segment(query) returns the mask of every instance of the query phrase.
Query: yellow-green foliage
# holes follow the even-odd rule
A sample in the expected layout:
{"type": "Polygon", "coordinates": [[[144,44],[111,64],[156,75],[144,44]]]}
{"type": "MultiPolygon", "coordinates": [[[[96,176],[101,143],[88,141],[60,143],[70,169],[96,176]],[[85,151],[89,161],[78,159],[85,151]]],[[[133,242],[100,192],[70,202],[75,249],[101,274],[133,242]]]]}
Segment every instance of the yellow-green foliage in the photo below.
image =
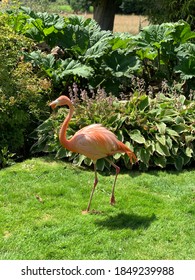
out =
{"type": "Polygon", "coordinates": [[[24,37],[25,36],[15,34],[6,23],[7,17],[6,15],[1,15],[0,18],[0,132],[1,130],[0,139],[0,167],[7,164],[6,163],[3,158],[3,151],[7,150],[13,153],[22,154],[29,149],[29,135],[37,125],[40,119],[42,119],[47,115],[48,111],[44,107],[46,103],[47,96],[50,92],[50,81],[44,78],[44,76],[40,77],[37,74],[33,73],[32,66],[23,62],[21,48],[31,49],[32,41],[24,37]]]}

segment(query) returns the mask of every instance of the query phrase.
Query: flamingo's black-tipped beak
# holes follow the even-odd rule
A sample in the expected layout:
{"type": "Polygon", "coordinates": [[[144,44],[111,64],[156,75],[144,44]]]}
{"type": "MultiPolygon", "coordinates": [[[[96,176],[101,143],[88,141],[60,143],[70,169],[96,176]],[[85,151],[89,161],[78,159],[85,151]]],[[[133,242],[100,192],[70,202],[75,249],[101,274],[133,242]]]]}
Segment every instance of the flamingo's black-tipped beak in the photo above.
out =
{"type": "Polygon", "coordinates": [[[58,106],[59,102],[57,98],[56,100],[50,103],[49,106],[51,106],[52,109],[54,109],[58,106]]]}

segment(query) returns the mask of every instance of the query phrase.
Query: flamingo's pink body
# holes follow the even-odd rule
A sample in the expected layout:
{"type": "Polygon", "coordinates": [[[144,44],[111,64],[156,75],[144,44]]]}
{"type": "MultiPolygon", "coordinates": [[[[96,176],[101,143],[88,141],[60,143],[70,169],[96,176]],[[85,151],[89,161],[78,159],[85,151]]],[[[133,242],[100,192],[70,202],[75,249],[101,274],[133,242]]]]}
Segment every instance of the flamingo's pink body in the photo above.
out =
{"type": "MultiPolygon", "coordinates": [[[[120,141],[117,138],[113,133],[104,127],[100,124],[93,124],[85,127],[78,131],[70,140],[66,139],[66,131],[68,127],[69,122],[74,112],[74,108],[69,98],[65,96],[61,96],[50,104],[53,109],[57,106],[68,105],[70,110],[68,115],[62,125],[59,135],[60,142],[62,146],[71,151],[84,155],[89,158],[93,160],[94,164],[95,174],[95,179],[89,203],[86,212],[89,211],[92,198],[94,191],[98,181],[97,177],[96,166],[96,161],[101,158],[105,158],[108,156],[113,155],[117,153],[126,153],[129,157],[131,161],[136,161],[136,157],[132,151],[124,144],[120,141]]],[[[115,204],[114,191],[116,181],[120,168],[114,164],[114,163],[107,159],[116,169],[116,174],[115,181],[113,187],[111,199],[111,204],[115,204]]]]}

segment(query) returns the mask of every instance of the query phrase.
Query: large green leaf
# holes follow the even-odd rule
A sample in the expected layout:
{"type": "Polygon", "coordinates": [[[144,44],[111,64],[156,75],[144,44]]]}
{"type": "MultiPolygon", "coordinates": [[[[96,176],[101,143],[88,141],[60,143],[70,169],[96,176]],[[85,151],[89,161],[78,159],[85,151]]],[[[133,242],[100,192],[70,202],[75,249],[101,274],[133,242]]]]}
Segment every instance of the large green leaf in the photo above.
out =
{"type": "Polygon", "coordinates": [[[62,29],[64,26],[65,22],[64,17],[60,16],[59,14],[43,12],[36,12],[32,10],[28,7],[21,6],[19,10],[20,11],[24,12],[23,13],[28,15],[31,20],[35,20],[39,19],[42,21],[43,25],[45,28],[53,26],[55,26],[55,28],[62,29]]]}
{"type": "Polygon", "coordinates": [[[51,54],[46,55],[44,54],[39,50],[37,51],[32,52],[29,54],[25,52],[24,53],[24,57],[26,61],[30,61],[33,65],[33,66],[37,66],[41,68],[46,72],[49,77],[52,77],[54,69],[55,69],[55,57],[51,54]]]}
{"type": "Polygon", "coordinates": [[[131,77],[132,74],[139,70],[139,62],[133,52],[126,55],[122,53],[123,54],[116,52],[118,51],[113,51],[111,54],[104,57],[105,66],[105,70],[111,72],[113,76],[118,77],[124,76],[129,77],[131,77]]]}
{"type": "Polygon", "coordinates": [[[93,45],[89,48],[87,50],[84,55],[84,59],[87,60],[93,60],[94,62],[94,59],[101,57],[106,53],[107,53],[108,49],[108,40],[106,39],[102,40],[100,40],[93,45]]]}
{"type": "Polygon", "coordinates": [[[135,129],[129,132],[129,134],[131,139],[136,142],[140,144],[144,144],[145,143],[145,139],[142,135],[140,131],[136,129],[135,129]]]}
{"type": "Polygon", "coordinates": [[[165,156],[169,156],[170,154],[168,147],[167,148],[166,144],[164,145],[160,143],[162,142],[156,142],[155,147],[156,152],[160,155],[165,156]]]}
{"type": "Polygon", "coordinates": [[[185,152],[186,156],[190,158],[193,156],[193,149],[189,147],[186,147],[185,152]]]}
{"type": "Polygon", "coordinates": [[[166,163],[167,163],[166,157],[162,156],[160,157],[154,157],[154,161],[155,165],[161,167],[161,168],[165,168],[166,167],[166,163]]]}
{"type": "Polygon", "coordinates": [[[187,44],[183,44],[176,50],[178,51],[177,55],[179,60],[179,64],[175,67],[175,71],[176,73],[180,73],[182,79],[187,80],[195,77],[195,44],[191,43],[185,43],[187,44]]]}
{"type": "Polygon", "coordinates": [[[195,136],[191,135],[186,135],[185,138],[186,144],[189,145],[189,143],[193,142],[195,140],[195,136]]]}
{"type": "Polygon", "coordinates": [[[151,156],[149,151],[150,150],[144,147],[142,148],[141,149],[139,154],[140,156],[140,160],[146,164],[147,166],[149,164],[150,156],[151,156]]]}
{"type": "Polygon", "coordinates": [[[151,46],[157,49],[160,48],[162,42],[164,42],[172,39],[171,35],[170,34],[170,28],[167,28],[166,24],[163,24],[159,25],[150,25],[144,28],[136,37],[137,45],[141,47],[145,47],[148,48],[148,46],[151,46]]]}
{"type": "Polygon", "coordinates": [[[80,76],[84,78],[90,78],[93,74],[93,69],[89,66],[84,65],[77,61],[73,60],[69,58],[60,62],[57,69],[53,72],[53,74],[57,80],[62,80],[66,77],[72,75],[76,76],[80,76]]]}
{"type": "Polygon", "coordinates": [[[166,142],[167,146],[171,152],[172,149],[173,143],[173,141],[170,136],[166,136],[166,142]]]}
{"type": "Polygon", "coordinates": [[[191,27],[190,26],[187,22],[181,20],[177,22],[173,24],[172,23],[173,29],[171,33],[171,34],[173,38],[176,43],[185,43],[189,40],[195,38],[195,32],[193,31],[191,31],[191,27]]]}
{"type": "Polygon", "coordinates": [[[51,46],[55,46],[56,37],[56,33],[58,33],[58,31],[63,29],[65,25],[65,21],[63,17],[62,17],[57,14],[50,14],[46,12],[43,13],[39,12],[37,13],[26,7],[21,7],[20,10],[21,11],[29,16],[23,26],[22,33],[29,37],[38,42],[44,41],[48,43],[51,43],[51,46]]]}
{"type": "Polygon", "coordinates": [[[166,140],[165,135],[160,135],[156,134],[155,136],[157,141],[162,145],[165,146],[166,144],[166,140]]]}
{"type": "Polygon", "coordinates": [[[61,40],[62,47],[65,49],[71,49],[74,53],[75,56],[83,55],[86,51],[88,49],[89,35],[85,28],[80,26],[76,26],[69,24],[64,29],[63,41],[61,40]]]}
{"type": "Polygon", "coordinates": [[[146,95],[142,95],[140,98],[140,102],[138,104],[138,108],[141,110],[146,110],[144,109],[148,108],[149,104],[149,97],[146,95]]]}
{"type": "Polygon", "coordinates": [[[145,59],[153,60],[158,56],[158,52],[157,51],[150,48],[151,47],[147,47],[145,48],[141,48],[136,51],[136,53],[142,61],[145,59]]]}
{"type": "Polygon", "coordinates": [[[81,166],[82,163],[86,157],[83,155],[79,154],[77,155],[76,155],[73,161],[73,163],[79,166],[81,166]]]}
{"type": "Polygon", "coordinates": [[[114,38],[112,38],[109,42],[112,47],[113,52],[114,50],[118,50],[122,52],[124,51],[126,52],[130,49],[129,47],[129,43],[133,40],[131,35],[127,36],[129,35],[122,33],[118,34],[119,33],[115,34],[114,33],[114,38]]]}
{"type": "Polygon", "coordinates": [[[175,137],[179,137],[179,134],[174,130],[170,128],[167,128],[166,131],[169,135],[175,139],[175,137]]]}
{"type": "Polygon", "coordinates": [[[173,124],[172,129],[178,133],[179,134],[185,132],[187,132],[188,131],[187,126],[187,125],[181,123],[181,124],[174,125],[173,124]]]}
{"type": "Polygon", "coordinates": [[[160,133],[161,134],[165,134],[166,130],[166,124],[163,122],[159,123],[156,123],[156,125],[158,129],[158,130],[160,133]]]}
{"type": "Polygon", "coordinates": [[[70,157],[72,154],[72,152],[67,150],[63,147],[60,147],[57,152],[56,154],[56,158],[58,159],[67,158],[65,157],[70,157]]]}
{"type": "Polygon", "coordinates": [[[175,160],[175,166],[177,170],[181,171],[184,163],[184,161],[183,157],[179,156],[177,156],[175,160]]]}
{"type": "Polygon", "coordinates": [[[97,160],[97,161],[96,165],[98,170],[103,171],[105,166],[105,159],[102,158],[102,159],[97,160]]]}

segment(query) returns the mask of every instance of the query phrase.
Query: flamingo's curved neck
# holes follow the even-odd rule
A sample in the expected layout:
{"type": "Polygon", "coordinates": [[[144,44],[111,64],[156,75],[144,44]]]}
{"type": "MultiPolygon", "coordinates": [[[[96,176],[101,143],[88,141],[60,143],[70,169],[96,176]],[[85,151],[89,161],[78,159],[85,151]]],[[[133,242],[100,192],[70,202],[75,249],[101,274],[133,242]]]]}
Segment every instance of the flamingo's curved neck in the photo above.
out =
{"type": "Polygon", "coordinates": [[[71,102],[68,104],[69,108],[69,112],[62,125],[59,133],[59,140],[62,146],[66,148],[67,149],[71,150],[70,145],[70,139],[69,141],[66,137],[66,133],[69,123],[69,122],[72,117],[74,110],[74,108],[71,102]]]}

